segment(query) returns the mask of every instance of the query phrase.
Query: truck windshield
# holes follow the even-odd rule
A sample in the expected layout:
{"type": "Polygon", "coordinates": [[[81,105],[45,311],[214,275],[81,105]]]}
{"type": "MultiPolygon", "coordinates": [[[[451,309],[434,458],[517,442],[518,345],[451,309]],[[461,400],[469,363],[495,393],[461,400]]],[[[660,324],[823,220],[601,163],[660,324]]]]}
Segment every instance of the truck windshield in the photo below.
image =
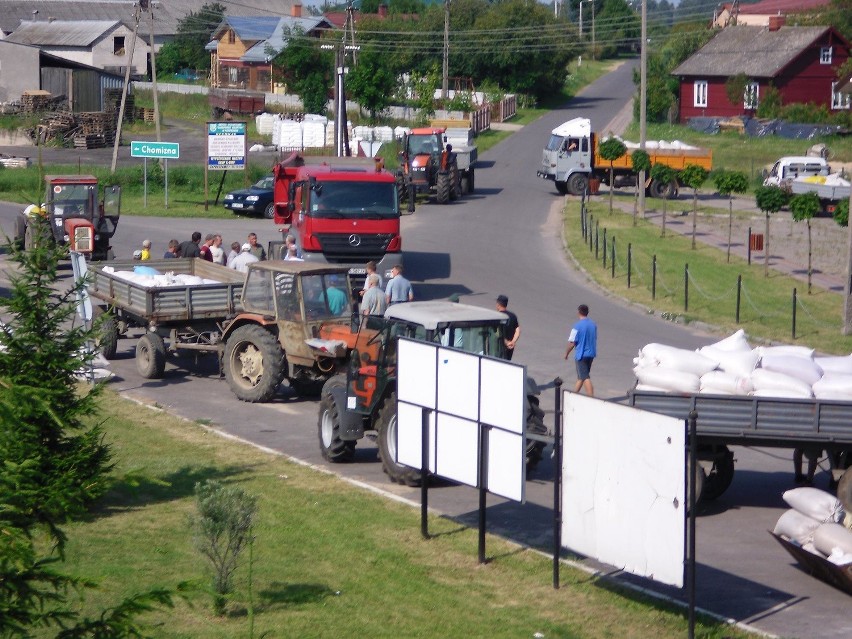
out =
{"type": "Polygon", "coordinates": [[[551,135],[546,147],[546,151],[559,151],[562,145],[564,138],[558,135],[551,135]]]}
{"type": "Polygon", "coordinates": [[[395,218],[399,216],[397,188],[395,183],[340,181],[342,182],[322,182],[311,194],[310,216],[320,218],[361,218],[372,219],[395,218]]]}

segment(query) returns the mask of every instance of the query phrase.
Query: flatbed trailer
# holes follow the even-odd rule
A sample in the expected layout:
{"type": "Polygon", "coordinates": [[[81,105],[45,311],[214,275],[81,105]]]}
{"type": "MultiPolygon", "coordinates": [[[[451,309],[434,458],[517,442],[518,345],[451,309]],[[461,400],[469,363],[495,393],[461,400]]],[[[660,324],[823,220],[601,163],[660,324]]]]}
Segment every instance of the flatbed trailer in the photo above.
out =
{"type": "Polygon", "coordinates": [[[775,398],[702,394],[682,394],[633,390],[628,395],[629,404],[637,408],[687,420],[692,409],[696,411],[696,423],[699,451],[699,460],[713,467],[705,468],[704,499],[712,499],[721,495],[729,486],[734,476],[734,460],[728,446],[737,445],[782,448],[819,448],[827,451],[834,461],[833,480],[838,481],[852,451],[852,402],[836,400],[775,398]]]}
{"type": "Polygon", "coordinates": [[[136,347],[137,367],[142,375],[149,378],[162,378],[167,348],[172,351],[182,349],[221,353],[225,345],[221,340],[225,321],[240,312],[245,275],[235,270],[197,258],[176,258],[144,261],[120,260],[100,263],[89,271],[88,291],[101,312],[109,314],[102,327],[101,351],[108,360],[116,354],[118,339],[132,328],[145,330],[136,347]],[[216,281],[217,283],[150,287],[123,278],[104,268],[109,266],[116,271],[131,271],[140,264],[164,273],[185,274],[216,281]]]}

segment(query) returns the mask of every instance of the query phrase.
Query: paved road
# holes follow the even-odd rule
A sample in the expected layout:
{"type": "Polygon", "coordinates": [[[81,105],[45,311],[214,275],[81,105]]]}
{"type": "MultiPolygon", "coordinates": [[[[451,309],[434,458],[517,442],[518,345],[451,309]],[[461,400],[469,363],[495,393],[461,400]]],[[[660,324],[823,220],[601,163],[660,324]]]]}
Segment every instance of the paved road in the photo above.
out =
{"type": "MultiPolygon", "coordinates": [[[[510,296],[510,308],[519,314],[523,332],[515,359],[525,365],[543,388],[543,406],[553,406],[552,379],[558,375],[573,382],[573,372],[560,356],[578,303],[587,303],[600,326],[601,344],[593,375],[599,396],[619,396],[632,384],[631,359],[641,346],[653,340],[690,348],[715,339],[660,320],[590,287],[562,254],[560,201],[553,185],[535,178],[541,147],[553,126],[577,115],[589,115],[595,128],[606,126],[620,110],[630,91],[630,68],[625,67],[589,87],[569,105],[528,126],[483,155],[475,196],[446,206],[425,205],[403,221],[407,265],[419,299],[442,298],[456,291],[465,302],[492,308],[497,293],[510,296]]],[[[731,488],[720,500],[702,507],[698,524],[698,605],[725,617],[748,622],[766,632],[787,636],[836,638],[852,636],[848,596],[802,573],[767,533],[783,510],[781,493],[792,486],[789,451],[737,449],[738,472],[731,488]]],[[[127,396],[158,405],[190,419],[210,420],[230,433],[412,502],[419,502],[419,491],[389,484],[382,475],[373,443],[360,442],[355,463],[331,467],[321,459],[316,442],[316,403],[293,397],[284,388],[274,402],[260,406],[239,403],[215,375],[214,361],[187,356],[170,360],[164,380],[145,380],[136,373],[133,360],[134,340],[123,340],[113,368],[117,376],[112,386],[127,396]]],[[[551,540],[552,467],[547,459],[527,482],[528,504],[519,505],[488,497],[487,529],[523,543],[547,547],[551,540]]],[[[161,220],[126,217],[121,223],[115,245],[119,255],[127,255],[143,237],[151,237],[159,248],[171,237],[185,238],[193,230],[222,232],[227,240],[242,239],[249,230],[256,230],[264,242],[276,236],[268,221],[161,220]]],[[[430,505],[471,525],[477,525],[477,494],[458,485],[430,490],[430,505]]],[[[16,207],[0,207],[0,226],[7,231],[16,207]]],[[[682,598],[682,593],[623,576],[665,594],[682,598]]]]}

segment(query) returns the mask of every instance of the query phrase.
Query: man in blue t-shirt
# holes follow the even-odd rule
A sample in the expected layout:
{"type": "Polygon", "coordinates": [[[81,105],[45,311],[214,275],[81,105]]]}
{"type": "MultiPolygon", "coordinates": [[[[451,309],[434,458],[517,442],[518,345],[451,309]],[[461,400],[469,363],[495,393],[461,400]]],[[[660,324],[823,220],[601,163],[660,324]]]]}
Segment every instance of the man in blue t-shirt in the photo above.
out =
{"type": "Polygon", "coordinates": [[[578,307],[578,315],[579,319],[572,329],[569,337],[565,358],[567,360],[573,349],[575,353],[575,360],[578,379],[575,386],[575,392],[585,389],[587,395],[593,396],[593,387],[590,377],[592,363],[596,355],[597,327],[593,321],[588,318],[589,310],[588,306],[584,304],[578,307]]]}

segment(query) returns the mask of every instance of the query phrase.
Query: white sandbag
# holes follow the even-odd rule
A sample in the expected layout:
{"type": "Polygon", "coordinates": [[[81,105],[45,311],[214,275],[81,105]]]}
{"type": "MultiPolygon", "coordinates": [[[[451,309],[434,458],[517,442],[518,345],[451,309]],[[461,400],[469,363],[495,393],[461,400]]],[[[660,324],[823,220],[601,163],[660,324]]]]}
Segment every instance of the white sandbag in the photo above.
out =
{"type": "Polygon", "coordinates": [[[707,357],[697,352],[685,349],[672,349],[661,349],[656,356],[660,363],[660,366],[693,374],[699,376],[703,375],[717,368],[718,362],[707,357]]]}
{"type": "Polygon", "coordinates": [[[813,384],[814,395],[825,394],[852,395],[852,374],[829,372],[824,374],[822,378],[813,384]]]}
{"type": "Polygon", "coordinates": [[[665,393],[666,392],[671,392],[664,388],[639,383],[635,386],[635,390],[640,391],[661,392],[665,393]]]}
{"type": "Polygon", "coordinates": [[[810,385],[803,381],[785,374],[758,368],[754,370],[750,378],[755,390],[754,395],[768,397],[784,397],[808,398],[814,396],[810,385]],[[775,391],[782,391],[788,393],[785,395],[774,394],[775,391]],[[758,392],[761,391],[774,391],[770,394],[763,394],[758,392]]]}
{"type": "Polygon", "coordinates": [[[657,343],[649,343],[642,348],[640,352],[642,356],[656,360],[659,364],[659,354],[664,351],[679,350],[675,347],[657,343]]]}
{"type": "Polygon", "coordinates": [[[821,552],[826,555],[839,554],[852,554],[852,532],[841,525],[837,523],[826,523],[819,526],[815,531],[813,535],[813,542],[815,547],[821,552]]]}
{"type": "Polygon", "coordinates": [[[789,345],[779,345],[766,347],[762,346],[757,348],[761,357],[768,355],[788,355],[809,358],[813,358],[814,349],[803,346],[789,345]]]}
{"type": "Polygon", "coordinates": [[[732,352],[751,351],[752,349],[745,336],[745,331],[741,329],[727,337],[708,346],[710,348],[732,352]]]}
{"type": "Polygon", "coordinates": [[[702,393],[710,393],[717,392],[721,394],[746,395],[754,390],[751,380],[747,377],[742,377],[721,371],[709,371],[700,378],[700,389],[702,393]]]}
{"type": "Polygon", "coordinates": [[[788,389],[763,389],[759,390],[756,390],[750,393],[751,396],[761,398],[794,399],[809,399],[813,398],[813,394],[802,391],[796,391],[788,389]]]}
{"type": "Polygon", "coordinates": [[[783,492],[782,498],[792,508],[805,515],[824,523],[832,523],[841,521],[845,515],[842,506],[835,496],[825,491],[811,487],[800,487],[783,492]]]}
{"type": "Polygon", "coordinates": [[[659,361],[655,358],[647,356],[640,350],[637,357],[633,359],[634,366],[642,368],[648,367],[659,366],[659,361]]]}
{"type": "Polygon", "coordinates": [[[790,509],[783,513],[777,522],[773,532],[777,535],[782,535],[803,545],[812,541],[816,530],[821,526],[821,522],[799,512],[794,509],[790,509]]]}
{"type": "Polygon", "coordinates": [[[814,360],[819,367],[823,370],[824,374],[831,373],[852,374],[852,355],[848,356],[836,357],[815,357],[814,360]]]}
{"type": "Polygon", "coordinates": [[[825,556],[821,552],[817,550],[812,541],[806,543],[801,546],[803,550],[819,556],[825,558],[825,556]]]}
{"type": "Polygon", "coordinates": [[[634,368],[634,373],[641,384],[652,386],[664,389],[668,392],[681,392],[690,393],[699,391],[699,377],[694,374],[667,368],[660,366],[655,367],[634,368]]]}
{"type": "Polygon", "coordinates": [[[759,360],[759,355],[756,349],[739,351],[719,349],[713,346],[709,346],[699,349],[700,353],[705,356],[718,362],[718,369],[730,374],[741,377],[749,377],[756,367],[759,360]]]}
{"type": "Polygon", "coordinates": [[[822,371],[812,358],[808,358],[790,355],[764,354],[761,359],[760,363],[760,367],[766,370],[782,373],[801,380],[811,386],[820,380],[823,374],[822,371]]]}
{"type": "Polygon", "coordinates": [[[852,566],[852,553],[844,553],[838,549],[836,552],[832,552],[827,558],[828,560],[836,565],[843,567],[848,566],[852,566]]]}
{"type": "Polygon", "coordinates": [[[837,401],[852,402],[852,393],[832,391],[828,391],[816,392],[815,390],[814,395],[815,399],[837,401]]]}

